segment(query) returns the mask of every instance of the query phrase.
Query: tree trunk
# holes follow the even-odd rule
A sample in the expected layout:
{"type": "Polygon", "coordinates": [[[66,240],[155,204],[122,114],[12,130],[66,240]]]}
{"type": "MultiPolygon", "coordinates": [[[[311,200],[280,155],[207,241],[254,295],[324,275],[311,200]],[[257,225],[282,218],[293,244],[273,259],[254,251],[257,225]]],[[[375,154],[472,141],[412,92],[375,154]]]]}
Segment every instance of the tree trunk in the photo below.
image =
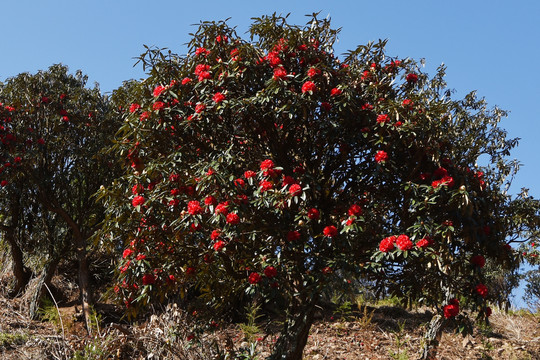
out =
{"type": "Polygon", "coordinates": [[[425,344],[421,355],[420,360],[435,360],[437,353],[439,344],[441,339],[442,331],[444,327],[445,323],[445,319],[440,315],[434,315],[426,332],[424,336],[425,344]]]}
{"type": "Polygon", "coordinates": [[[31,272],[24,264],[23,257],[23,253],[21,249],[17,243],[15,236],[15,227],[8,227],[4,233],[4,238],[10,246],[11,252],[11,257],[13,262],[12,267],[15,280],[15,287],[10,291],[9,295],[14,297],[22,293],[24,289],[28,283],[31,277],[31,272]]]}
{"type": "Polygon", "coordinates": [[[78,269],[79,284],[81,301],[83,312],[88,333],[91,335],[92,331],[91,324],[91,311],[90,306],[93,302],[90,284],[90,275],[88,259],[86,249],[86,243],[85,239],[81,237],[80,239],[77,239],[77,247],[78,269]]]}
{"type": "Polygon", "coordinates": [[[278,340],[277,341],[272,354],[268,359],[271,360],[301,360],[302,358],[304,348],[306,344],[311,326],[313,322],[315,310],[314,304],[308,304],[292,310],[295,312],[291,312],[291,317],[287,319],[282,332],[278,340]]]}
{"type": "Polygon", "coordinates": [[[50,283],[58,265],[61,259],[60,255],[58,255],[48,262],[45,266],[40,275],[39,280],[34,293],[31,298],[30,307],[30,318],[36,319],[38,310],[40,305],[40,300],[44,293],[45,284],[51,288],[50,283]]]}

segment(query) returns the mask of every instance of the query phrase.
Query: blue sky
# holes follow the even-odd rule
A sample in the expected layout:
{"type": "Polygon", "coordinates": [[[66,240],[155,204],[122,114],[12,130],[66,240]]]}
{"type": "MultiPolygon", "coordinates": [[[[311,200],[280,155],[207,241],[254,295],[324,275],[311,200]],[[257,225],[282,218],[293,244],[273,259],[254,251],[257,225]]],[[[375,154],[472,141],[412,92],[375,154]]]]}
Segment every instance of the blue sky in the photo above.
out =
{"type": "Polygon", "coordinates": [[[536,106],[540,105],[540,72],[535,62],[540,60],[540,2],[531,0],[501,1],[494,0],[414,1],[363,1],[297,1],[293,0],[255,1],[184,1],[96,0],[92,1],[54,0],[45,1],[17,0],[2,3],[2,55],[0,59],[0,81],[23,72],[35,72],[57,62],[68,65],[72,71],[80,69],[89,76],[91,82],[98,82],[104,92],[109,92],[121,85],[122,81],[145,76],[140,67],[133,67],[136,57],[144,51],[143,44],[168,48],[177,53],[185,53],[184,45],[189,39],[189,34],[201,20],[222,20],[230,17],[229,24],[236,27],[240,36],[246,32],[252,17],[273,13],[290,14],[290,23],[303,24],[308,20],[304,15],[319,11],[321,16],[330,16],[334,26],[343,28],[335,52],[340,54],[361,44],[380,39],[388,39],[387,51],[389,55],[426,60],[426,71],[430,73],[443,62],[447,65],[447,80],[450,88],[456,89],[456,96],[462,96],[474,89],[490,103],[511,112],[502,124],[511,137],[521,137],[520,145],[511,156],[520,160],[523,166],[514,183],[514,192],[526,186],[534,197],[540,197],[540,158],[537,154],[540,134],[540,115],[536,106]]]}

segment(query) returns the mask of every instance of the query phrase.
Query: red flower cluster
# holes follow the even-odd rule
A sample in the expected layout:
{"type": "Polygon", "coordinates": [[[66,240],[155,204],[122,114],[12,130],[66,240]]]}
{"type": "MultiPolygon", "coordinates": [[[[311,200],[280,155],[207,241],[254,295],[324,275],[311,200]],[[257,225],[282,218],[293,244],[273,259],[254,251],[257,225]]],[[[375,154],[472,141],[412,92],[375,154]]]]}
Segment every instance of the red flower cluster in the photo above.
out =
{"type": "Polygon", "coordinates": [[[316,76],[321,74],[321,70],[316,68],[313,68],[313,67],[308,70],[307,75],[312,78],[316,76]]]}
{"type": "Polygon", "coordinates": [[[413,244],[409,237],[407,235],[401,234],[403,235],[399,235],[396,240],[396,244],[400,250],[405,251],[406,251],[412,248],[413,246],[413,244]]]}
{"type": "Polygon", "coordinates": [[[195,69],[194,73],[198,76],[198,80],[201,81],[211,78],[211,75],[209,71],[210,67],[209,65],[203,64],[198,64],[195,69]]]}
{"type": "Polygon", "coordinates": [[[300,239],[301,235],[299,231],[289,231],[287,234],[287,240],[290,242],[296,241],[300,239]]]}
{"type": "Polygon", "coordinates": [[[249,275],[248,279],[249,283],[253,285],[257,284],[258,283],[262,280],[262,276],[259,274],[255,272],[253,272],[249,275]]]}
{"type": "Polygon", "coordinates": [[[229,213],[226,217],[227,224],[228,223],[232,225],[235,225],[239,223],[240,221],[240,220],[239,216],[235,213],[229,213]]]}
{"type": "Polygon", "coordinates": [[[450,300],[449,304],[444,306],[443,309],[444,317],[448,319],[449,318],[456,317],[459,312],[459,302],[457,299],[454,299],[450,300]]]}
{"type": "Polygon", "coordinates": [[[335,237],[338,233],[338,231],[336,227],[332,225],[328,226],[323,229],[323,234],[327,237],[331,238],[335,237]]]}
{"type": "Polygon", "coordinates": [[[470,261],[471,263],[481,268],[485,266],[485,258],[481,255],[476,255],[472,257],[470,261]]]}
{"type": "Polygon", "coordinates": [[[381,150],[377,152],[375,156],[375,161],[378,163],[383,163],[387,161],[388,159],[388,154],[384,151],[381,150]]]}
{"type": "Polygon", "coordinates": [[[382,240],[379,245],[379,250],[382,252],[388,252],[394,249],[394,243],[396,239],[396,236],[389,236],[391,237],[387,237],[382,240]]]}
{"type": "Polygon", "coordinates": [[[298,196],[302,193],[302,189],[300,185],[298,184],[292,184],[289,189],[289,192],[291,196],[298,196]]]}
{"type": "Polygon", "coordinates": [[[359,204],[353,204],[353,206],[352,204],[348,210],[348,215],[351,216],[359,216],[361,215],[363,211],[359,204]]]}
{"type": "Polygon", "coordinates": [[[200,206],[200,202],[195,200],[189,202],[187,208],[189,214],[192,215],[197,215],[202,213],[203,211],[202,207],[200,206]]]}
{"type": "Polygon", "coordinates": [[[273,183],[269,181],[265,180],[261,180],[263,181],[260,181],[259,186],[261,190],[261,192],[264,192],[272,189],[273,187],[273,183]]]}
{"type": "Polygon", "coordinates": [[[315,208],[312,208],[308,210],[307,215],[309,219],[314,220],[318,220],[320,216],[320,214],[319,210],[315,208]]]}
{"type": "Polygon", "coordinates": [[[482,298],[486,298],[486,297],[488,293],[488,289],[484,284],[480,283],[478,284],[477,284],[475,288],[475,292],[481,296],[482,298]]]}
{"type": "Polygon", "coordinates": [[[316,86],[313,82],[309,81],[307,81],[303,84],[302,89],[302,93],[311,92],[313,92],[317,90],[316,86]]]}
{"type": "Polygon", "coordinates": [[[287,76],[287,72],[284,67],[280,66],[274,69],[273,79],[276,80],[281,80],[286,78],[287,76]]]}
{"type": "Polygon", "coordinates": [[[225,242],[221,240],[217,241],[216,241],[213,246],[214,250],[217,252],[221,251],[225,246],[225,242]]]}
{"type": "Polygon", "coordinates": [[[414,73],[408,73],[406,77],[406,81],[410,83],[416,83],[418,80],[418,75],[414,73]]]}
{"type": "Polygon", "coordinates": [[[434,242],[428,237],[424,237],[426,238],[420,239],[421,240],[417,241],[416,246],[419,248],[425,248],[432,244],[434,242]]]}
{"type": "Polygon", "coordinates": [[[132,201],[132,205],[135,207],[136,207],[143,204],[145,202],[145,198],[144,197],[139,195],[140,196],[135,196],[132,201]]]}
{"type": "Polygon", "coordinates": [[[160,85],[156,87],[153,92],[154,97],[159,97],[161,94],[162,93],[166,90],[166,87],[160,85]]]}
{"type": "Polygon", "coordinates": [[[142,284],[145,285],[150,285],[155,283],[156,279],[154,275],[152,274],[145,274],[142,278],[142,284]]]}
{"type": "Polygon", "coordinates": [[[332,88],[334,89],[331,89],[330,95],[333,97],[338,96],[342,94],[342,90],[341,90],[337,88],[332,88]]]}
{"type": "Polygon", "coordinates": [[[276,276],[277,274],[277,270],[275,267],[271,266],[267,266],[264,270],[264,273],[266,277],[270,279],[276,276]]]}
{"type": "Polygon", "coordinates": [[[386,114],[379,114],[376,121],[380,124],[389,122],[390,120],[389,116],[386,114]]]}
{"type": "Polygon", "coordinates": [[[274,168],[274,164],[272,160],[268,159],[263,161],[262,162],[260,166],[261,171],[266,171],[274,168]]]}
{"type": "Polygon", "coordinates": [[[219,92],[218,92],[213,96],[213,100],[215,103],[219,103],[225,100],[225,95],[223,93],[219,92]]]}

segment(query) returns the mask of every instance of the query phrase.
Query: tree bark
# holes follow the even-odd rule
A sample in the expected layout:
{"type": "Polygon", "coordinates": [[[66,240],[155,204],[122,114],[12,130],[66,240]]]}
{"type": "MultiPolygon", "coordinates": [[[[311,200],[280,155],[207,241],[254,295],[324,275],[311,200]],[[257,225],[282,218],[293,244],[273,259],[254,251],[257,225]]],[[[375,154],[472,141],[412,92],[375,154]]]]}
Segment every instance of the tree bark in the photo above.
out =
{"type": "Polygon", "coordinates": [[[445,319],[440,315],[435,315],[432,319],[428,328],[424,336],[425,344],[420,357],[420,360],[435,360],[437,353],[439,344],[441,339],[442,331],[444,327],[445,323],[445,319]]]}
{"type": "Polygon", "coordinates": [[[307,342],[310,329],[313,323],[315,308],[314,304],[311,303],[292,310],[291,317],[287,319],[282,332],[278,340],[277,341],[272,354],[268,359],[271,360],[302,360],[303,351],[307,342]]]}
{"type": "Polygon", "coordinates": [[[15,280],[15,284],[14,288],[10,291],[9,296],[15,297],[22,293],[24,289],[27,285],[31,277],[31,272],[24,264],[23,253],[16,240],[14,227],[5,228],[4,234],[4,238],[8,243],[10,247],[11,253],[11,257],[13,262],[12,267],[15,280]]]}

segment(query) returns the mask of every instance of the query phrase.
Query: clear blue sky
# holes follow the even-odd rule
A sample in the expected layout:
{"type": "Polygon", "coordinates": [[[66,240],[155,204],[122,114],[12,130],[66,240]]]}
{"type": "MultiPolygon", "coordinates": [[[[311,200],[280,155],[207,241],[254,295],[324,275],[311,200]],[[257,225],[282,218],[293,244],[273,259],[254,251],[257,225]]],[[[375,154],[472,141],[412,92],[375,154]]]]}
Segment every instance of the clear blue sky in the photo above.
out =
{"type": "Polygon", "coordinates": [[[56,63],[68,65],[72,71],[79,69],[90,76],[90,82],[98,82],[104,92],[110,92],[127,79],[144,77],[142,69],[133,67],[135,57],[144,51],[143,44],[169,48],[175,53],[184,53],[189,34],[201,20],[222,20],[230,17],[229,24],[235,26],[240,36],[246,32],[252,17],[273,13],[290,14],[290,23],[304,24],[307,20],[304,15],[320,11],[322,17],[330,14],[334,27],[342,27],[337,55],[372,40],[388,39],[387,54],[394,56],[426,59],[426,70],[430,72],[443,62],[447,65],[447,80],[450,87],[456,89],[456,97],[475,89],[491,103],[511,112],[502,125],[512,137],[521,137],[520,147],[511,154],[522,162],[523,166],[514,184],[514,191],[527,186],[533,196],[540,198],[540,158],[539,154],[540,114],[536,106],[540,105],[540,72],[535,61],[540,61],[540,2],[532,0],[501,1],[493,0],[415,1],[375,0],[323,1],[285,0],[263,1],[188,1],[62,0],[37,1],[20,0],[2,2],[2,52],[0,58],[0,81],[23,72],[34,72],[56,63]]]}

